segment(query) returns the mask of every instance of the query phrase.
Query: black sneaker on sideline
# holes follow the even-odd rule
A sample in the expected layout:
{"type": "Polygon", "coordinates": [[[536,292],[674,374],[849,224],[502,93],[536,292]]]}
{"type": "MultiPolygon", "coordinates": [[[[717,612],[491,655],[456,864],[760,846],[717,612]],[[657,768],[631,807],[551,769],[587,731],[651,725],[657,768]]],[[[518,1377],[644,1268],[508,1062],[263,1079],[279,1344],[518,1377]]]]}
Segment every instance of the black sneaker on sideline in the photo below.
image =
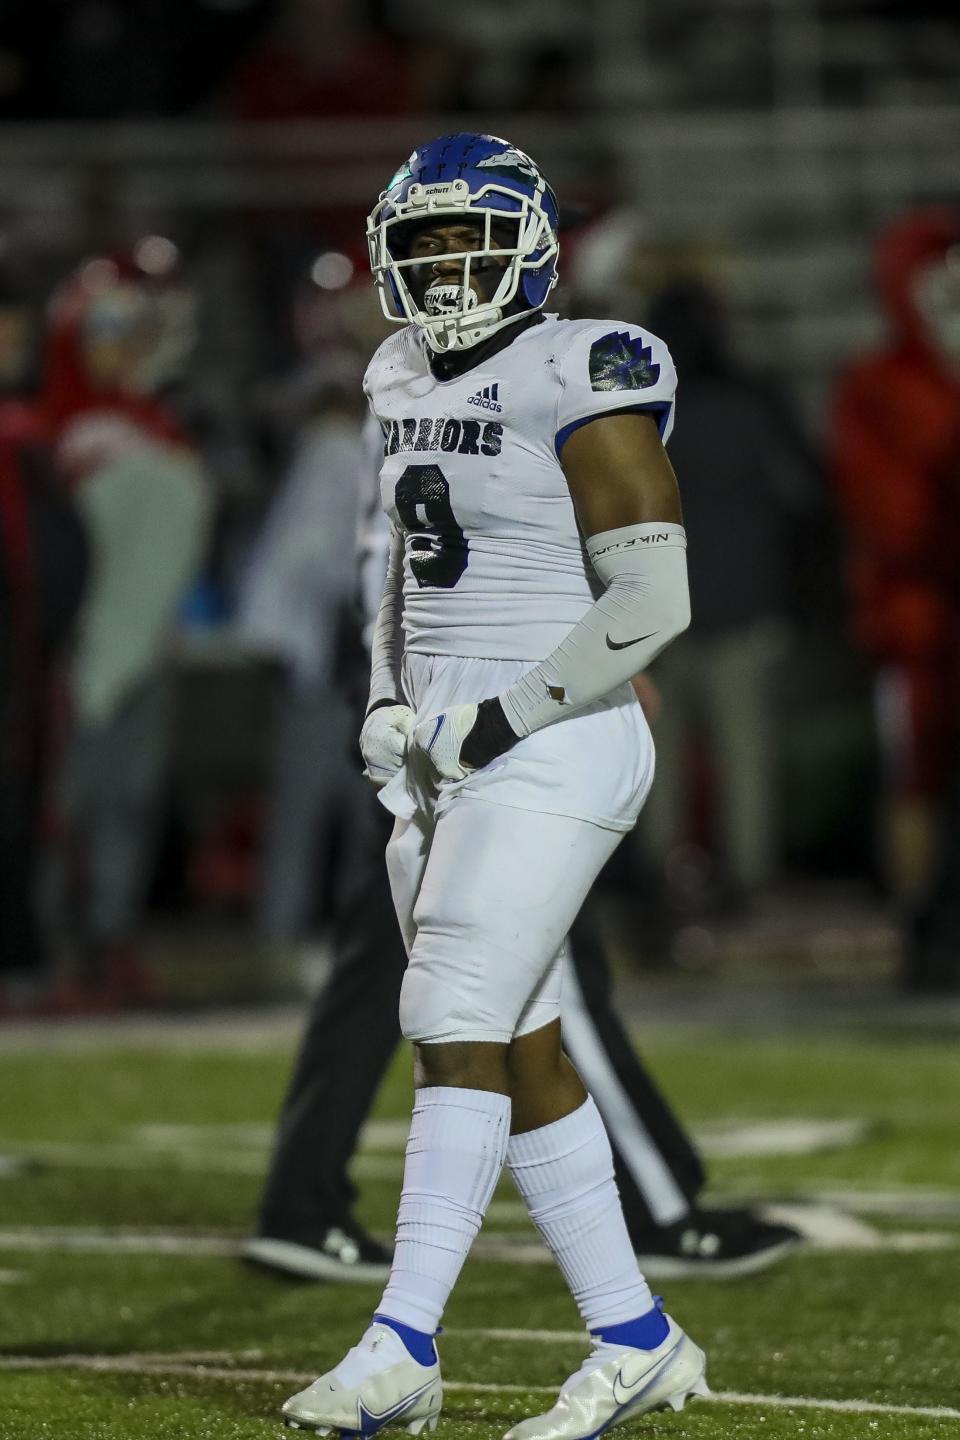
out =
{"type": "Polygon", "coordinates": [[[766,1221],[749,1209],[713,1210],[693,1209],[680,1220],[670,1225],[632,1232],[631,1237],[641,1270],[649,1279],[693,1278],[699,1276],[715,1279],[734,1278],[752,1274],[774,1264],[801,1242],[802,1234],[788,1225],[766,1221]]]}
{"type": "Polygon", "coordinates": [[[253,1236],[242,1243],[240,1253],[244,1260],[294,1278],[333,1283],[380,1283],[388,1279],[393,1253],[371,1237],[355,1221],[347,1220],[341,1224],[329,1226],[308,1237],[293,1239],[276,1236],[253,1236]]]}

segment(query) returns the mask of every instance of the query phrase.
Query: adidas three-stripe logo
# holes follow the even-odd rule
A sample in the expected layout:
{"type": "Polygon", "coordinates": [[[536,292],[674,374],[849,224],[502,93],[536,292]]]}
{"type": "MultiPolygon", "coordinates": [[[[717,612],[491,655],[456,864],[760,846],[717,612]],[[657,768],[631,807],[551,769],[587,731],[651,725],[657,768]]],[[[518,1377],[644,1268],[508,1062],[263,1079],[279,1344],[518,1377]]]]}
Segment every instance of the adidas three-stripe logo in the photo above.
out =
{"type": "Polygon", "coordinates": [[[496,413],[501,413],[503,408],[499,401],[499,381],[491,385],[483,387],[473,395],[469,397],[467,403],[496,413]]]}

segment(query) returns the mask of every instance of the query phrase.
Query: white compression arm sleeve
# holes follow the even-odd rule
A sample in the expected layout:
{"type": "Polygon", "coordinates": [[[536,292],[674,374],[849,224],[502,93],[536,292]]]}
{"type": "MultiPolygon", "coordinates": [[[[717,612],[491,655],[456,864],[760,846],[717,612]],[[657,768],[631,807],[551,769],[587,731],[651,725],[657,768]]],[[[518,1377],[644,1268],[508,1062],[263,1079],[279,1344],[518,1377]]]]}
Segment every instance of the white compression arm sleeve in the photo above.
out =
{"type": "Polygon", "coordinates": [[[373,631],[371,649],[371,676],[368,708],[385,701],[400,701],[401,626],[404,541],[399,531],[391,529],[387,571],[382,597],[373,631]]]}
{"type": "Polygon", "coordinates": [[[597,700],[645,668],[666,645],[686,628],[690,620],[685,531],[681,525],[655,522],[629,526],[597,534],[587,541],[587,551],[605,590],[552,654],[498,697],[511,728],[522,737],[597,700]]]}

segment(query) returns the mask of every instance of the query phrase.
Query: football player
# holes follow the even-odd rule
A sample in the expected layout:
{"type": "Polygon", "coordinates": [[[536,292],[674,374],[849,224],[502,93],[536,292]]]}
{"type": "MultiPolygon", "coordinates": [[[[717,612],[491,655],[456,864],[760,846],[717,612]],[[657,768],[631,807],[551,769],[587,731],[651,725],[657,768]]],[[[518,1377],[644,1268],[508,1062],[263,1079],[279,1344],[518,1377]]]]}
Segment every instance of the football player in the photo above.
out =
{"type": "Polygon", "coordinates": [[[409,959],[400,999],[401,1027],[416,1048],[416,1093],[391,1274],[369,1329],[338,1366],[285,1403],[284,1416],[293,1426],[367,1434],[396,1423],[415,1433],[435,1426],[443,1400],[435,1330],[505,1164],[562,1271],[594,1344],[550,1411],[513,1427],[509,1440],[584,1440],[629,1417],[706,1394],[703,1353],[655,1301],[637,1265],[616,1190],[609,1142],[597,1109],[560,1047],[559,990],[565,936],[600,868],[635,822],[654,774],[651,735],[629,680],[689,624],[684,531],[675,477],[662,447],[673,421],[675,374],[669,354],[657,338],[623,322],[568,321],[543,311],[556,278],[558,212],[555,196],[531,158],[495,136],[460,133],[420,147],[392,179],[367,222],[372,267],[386,313],[404,326],[375,353],[364,386],[385,438],[380,497],[393,526],[390,566],[374,639],[369,707],[360,739],[368,773],[397,822],[386,854],[392,892],[409,959]]]}

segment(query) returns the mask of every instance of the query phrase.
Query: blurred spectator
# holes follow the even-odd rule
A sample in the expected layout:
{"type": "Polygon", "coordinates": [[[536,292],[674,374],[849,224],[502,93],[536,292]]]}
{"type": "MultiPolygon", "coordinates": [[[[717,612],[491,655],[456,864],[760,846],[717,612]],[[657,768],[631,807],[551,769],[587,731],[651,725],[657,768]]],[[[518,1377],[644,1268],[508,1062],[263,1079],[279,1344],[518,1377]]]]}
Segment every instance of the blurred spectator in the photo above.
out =
{"type": "Polygon", "coordinates": [[[886,346],[851,363],[837,385],[833,409],[834,474],[847,531],[848,569],[855,637],[875,668],[877,724],[882,760],[881,862],[892,896],[910,909],[923,899],[935,876],[939,804],[954,772],[960,750],[960,543],[956,518],[960,494],[960,211],[930,208],[902,216],[881,233],[877,245],[876,280],[891,328],[886,346]]]}
{"type": "Polygon", "coordinates": [[[81,524],[54,472],[46,447],[41,412],[27,390],[33,356],[34,315],[20,292],[3,282],[0,291],[0,974],[8,984],[35,983],[43,958],[36,912],[36,869],[46,760],[48,751],[52,667],[77,611],[85,576],[87,552],[81,524]]]}
{"type": "Polygon", "coordinates": [[[45,380],[45,405],[59,463],[71,480],[91,545],[91,577],[81,612],[71,677],[72,726],[55,799],[62,833],[52,851],[48,877],[48,920],[60,951],[61,971],[73,981],[57,991],[57,1001],[110,1004],[147,997],[151,983],[134,949],[157,840],[156,830],[171,741],[173,686],[169,649],[179,606],[198,569],[203,552],[209,504],[205,479],[193,450],[170,408],[153,394],[172,364],[166,313],[156,291],[158,277],[125,257],[89,260],[65,285],[52,302],[45,380]]]}
{"type": "Polygon", "coordinates": [[[356,746],[355,720],[343,686],[345,649],[351,644],[350,611],[355,591],[354,564],[362,411],[362,365],[351,350],[327,350],[298,375],[294,401],[296,435],[289,467],[253,555],[239,603],[239,628],[258,650],[282,662],[285,679],[264,848],[258,926],[264,940],[290,943],[305,938],[323,899],[323,879],[342,818],[364,787],[357,768],[343,762],[356,746]]]}
{"type": "Polygon", "coordinates": [[[780,403],[767,387],[737,367],[729,352],[724,313],[717,296],[698,280],[672,283],[652,301],[647,320],[650,329],[668,342],[681,378],[682,404],[669,452],[680,481],[689,546],[689,574],[693,623],[684,641],[660,657],[651,671],[662,696],[663,716],[656,730],[657,780],[641,819],[641,838],[660,873],[665,865],[669,891],[678,874],[678,846],[692,838],[688,753],[694,739],[706,743],[721,874],[715,897],[734,904],[748,900],[777,878],[782,832],[777,811],[778,765],[773,690],[776,668],[786,649],[789,590],[788,543],[790,528],[816,505],[817,483],[814,464],[780,403]]]}
{"type": "Polygon", "coordinates": [[[286,0],[271,33],[236,71],[231,89],[233,112],[244,121],[271,121],[338,116],[382,116],[408,113],[417,108],[401,44],[369,25],[354,0],[286,0]]]}

